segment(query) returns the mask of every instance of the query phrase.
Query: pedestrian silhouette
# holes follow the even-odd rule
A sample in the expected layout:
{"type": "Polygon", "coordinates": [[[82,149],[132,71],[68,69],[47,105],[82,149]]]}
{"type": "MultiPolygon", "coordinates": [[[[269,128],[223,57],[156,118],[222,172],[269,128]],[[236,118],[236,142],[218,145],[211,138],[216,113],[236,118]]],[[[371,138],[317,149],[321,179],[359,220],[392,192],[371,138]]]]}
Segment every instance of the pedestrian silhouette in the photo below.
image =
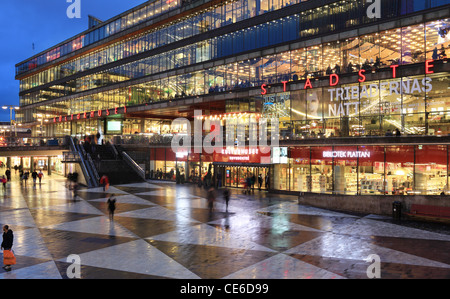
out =
{"type": "Polygon", "coordinates": [[[7,271],[11,271],[11,266],[16,264],[16,259],[12,250],[14,235],[13,237],[13,232],[9,227],[8,225],[4,225],[3,228],[3,240],[0,247],[3,251],[3,262],[4,264],[3,268],[7,271]]]}
{"type": "Polygon", "coordinates": [[[215,195],[215,193],[214,188],[211,187],[208,191],[207,197],[208,205],[209,212],[212,212],[214,207],[215,195]]]}
{"type": "Polygon", "coordinates": [[[113,221],[114,213],[114,212],[116,208],[116,199],[114,199],[112,195],[108,198],[107,202],[109,214],[110,220],[113,221]]]}
{"type": "Polygon", "coordinates": [[[229,189],[225,187],[224,192],[223,190],[224,199],[225,197],[226,208],[226,212],[228,212],[228,205],[230,197],[230,193],[229,189]]]}

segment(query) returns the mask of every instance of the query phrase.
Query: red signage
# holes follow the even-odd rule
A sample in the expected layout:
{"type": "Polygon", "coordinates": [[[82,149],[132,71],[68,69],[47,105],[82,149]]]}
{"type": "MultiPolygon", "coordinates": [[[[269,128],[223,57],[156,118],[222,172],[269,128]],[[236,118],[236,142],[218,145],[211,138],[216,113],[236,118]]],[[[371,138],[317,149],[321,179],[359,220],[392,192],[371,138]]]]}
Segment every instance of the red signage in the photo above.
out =
{"type": "MultiPolygon", "coordinates": [[[[329,77],[329,84],[330,86],[334,86],[338,85],[340,79],[338,74],[330,74],[329,77]]],[[[425,63],[425,73],[427,74],[431,74],[435,72],[431,69],[435,66],[433,64],[434,60],[426,60],[425,63]]],[[[361,77],[357,80],[361,83],[366,81],[365,70],[361,69],[358,73],[359,77],[361,77]]],[[[392,70],[392,77],[396,79],[397,73],[397,67],[400,65],[391,65],[390,67],[392,70]]],[[[308,77],[306,80],[303,88],[305,89],[309,88],[313,88],[311,81],[308,77]]],[[[267,94],[267,88],[266,90],[267,85],[265,83],[261,85],[261,95],[263,95],[267,94]]],[[[288,82],[289,81],[282,81],[283,85],[283,92],[286,92],[286,86],[288,82]]]]}
{"type": "Polygon", "coordinates": [[[241,147],[243,148],[235,147],[230,148],[224,148],[217,152],[215,151],[213,154],[213,158],[215,162],[242,163],[251,163],[266,164],[270,163],[271,154],[270,147],[241,147]]]}
{"type": "MultiPolygon", "coordinates": [[[[102,110],[100,109],[96,111],[85,112],[76,114],[75,116],[77,120],[79,120],[83,117],[85,119],[97,117],[101,117],[104,113],[107,116],[111,115],[111,110],[113,110],[115,115],[120,114],[119,112],[121,109],[123,114],[127,113],[127,108],[126,106],[122,107],[123,108],[116,107],[112,109],[108,109],[102,110]]],[[[54,117],[53,120],[54,123],[59,122],[74,120],[74,114],[69,115],[65,116],[54,117]]]]}

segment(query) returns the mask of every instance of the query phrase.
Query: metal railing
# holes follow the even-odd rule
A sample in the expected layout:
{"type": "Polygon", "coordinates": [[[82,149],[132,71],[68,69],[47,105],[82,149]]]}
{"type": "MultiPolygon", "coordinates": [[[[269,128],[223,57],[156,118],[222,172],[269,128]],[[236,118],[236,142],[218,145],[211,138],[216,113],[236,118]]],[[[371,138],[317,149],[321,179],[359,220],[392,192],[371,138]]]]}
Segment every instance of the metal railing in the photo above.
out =
{"type": "Polygon", "coordinates": [[[77,161],[80,165],[81,168],[87,184],[88,184],[88,187],[97,187],[99,184],[98,173],[96,177],[94,170],[96,168],[92,166],[94,164],[89,162],[85,159],[91,157],[87,157],[86,152],[85,152],[83,147],[78,144],[75,144],[72,137],[68,136],[67,137],[68,141],[69,139],[69,145],[72,151],[71,153],[75,155],[75,153],[77,153],[79,158],[79,161],[77,161]]]}
{"type": "Polygon", "coordinates": [[[145,180],[146,178],[144,169],[135,162],[126,152],[122,151],[121,153],[124,161],[131,167],[132,167],[141,178],[145,180]]]}

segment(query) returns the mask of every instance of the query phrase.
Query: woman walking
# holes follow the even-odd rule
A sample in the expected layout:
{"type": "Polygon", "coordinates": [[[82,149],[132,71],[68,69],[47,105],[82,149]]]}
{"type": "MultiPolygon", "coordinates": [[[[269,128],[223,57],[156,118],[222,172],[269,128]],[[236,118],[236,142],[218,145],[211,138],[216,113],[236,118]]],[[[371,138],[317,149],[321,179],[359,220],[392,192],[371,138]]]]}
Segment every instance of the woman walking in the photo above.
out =
{"type": "Polygon", "coordinates": [[[6,271],[10,271],[11,270],[11,266],[16,264],[16,259],[12,251],[13,241],[13,232],[9,227],[8,225],[4,225],[3,228],[3,240],[1,244],[1,248],[3,251],[3,261],[4,265],[3,267],[6,271]]]}

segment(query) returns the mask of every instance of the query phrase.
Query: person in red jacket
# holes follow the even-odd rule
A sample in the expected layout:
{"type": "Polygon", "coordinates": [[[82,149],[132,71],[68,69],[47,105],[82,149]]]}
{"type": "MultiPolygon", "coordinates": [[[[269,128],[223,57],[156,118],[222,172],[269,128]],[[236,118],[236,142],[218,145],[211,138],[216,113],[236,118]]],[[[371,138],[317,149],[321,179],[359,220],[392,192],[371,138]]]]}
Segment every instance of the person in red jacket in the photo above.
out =
{"type": "Polygon", "coordinates": [[[103,191],[107,191],[109,187],[109,180],[107,176],[105,175],[103,175],[100,179],[100,185],[104,186],[103,187],[103,191]]]}

